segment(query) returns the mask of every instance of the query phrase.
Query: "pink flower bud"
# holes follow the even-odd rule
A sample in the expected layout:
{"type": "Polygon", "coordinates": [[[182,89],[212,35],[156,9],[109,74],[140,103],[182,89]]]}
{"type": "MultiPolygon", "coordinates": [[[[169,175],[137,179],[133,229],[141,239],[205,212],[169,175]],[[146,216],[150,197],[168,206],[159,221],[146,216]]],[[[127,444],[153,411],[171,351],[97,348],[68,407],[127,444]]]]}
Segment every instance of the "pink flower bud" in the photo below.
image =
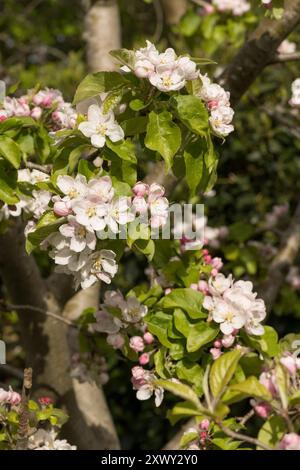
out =
{"type": "Polygon", "coordinates": [[[3,115],[0,115],[0,122],[1,122],[7,119],[7,116],[3,115]]]}
{"type": "Polygon", "coordinates": [[[211,276],[214,277],[216,277],[218,273],[218,270],[214,268],[213,268],[211,272],[211,276]]]}
{"type": "Polygon", "coordinates": [[[279,445],[279,448],[282,450],[300,450],[300,436],[295,433],[287,433],[289,434],[285,434],[281,441],[279,445]]]}
{"type": "Polygon", "coordinates": [[[213,359],[214,360],[218,359],[221,355],[222,353],[220,349],[216,348],[211,348],[210,351],[211,354],[213,359]]]}
{"type": "Polygon", "coordinates": [[[205,255],[204,258],[205,263],[207,264],[211,264],[212,258],[210,255],[205,255]]]}
{"type": "Polygon", "coordinates": [[[209,291],[208,283],[206,281],[202,280],[201,279],[198,283],[198,290],[204,294],[206,295],[209,291]]]}
{"type": "Polygon", "coordinates": [[[220,349],[222,346],[222,342],[220,340],[216,340],[215,342],[214,340],[214,344],[213,342],[215,348],[216,348],[220,349]]]}
{"type": "Polygon", "coordinates": [[[228,348],[232,346],[235,340],[235,336],[231,335],[224,335],[223,340],[222,338],[222,343],[223,347],[228,348]]]}
{"type": "Polygon", "coordinates": [[[296,357],[290,354],[287,354],[280,359],[280,363],[286,368],[290,375],[295,375],[300,365],[300,360],[296,357]]]}
{"type": "Polygon", "coordinates": [[[140,365],[145,365],[149,363],[150,359],[150,355],[148,353],[144,353],[140,356],[139,361],[140,365]]]}
{"type": "Polygon", "coordinates": [[[18,405],[21,401],[21,395],[19,393],[15,392],[11,389],[10,389],[9,393],[8,391],[7,402],[11,405],[18,405]]]}
{"type": "Polygon", "coordinates": [[[42,114],[42,109],[39,107],[34,107],[31,112],[31,117],[34,119],[40,119],[40,118],[42,114]]]}
{"type": "Polygon", "coordinates": [[[40,405],[44,406],[48,406],[53,403],[53,401],[50,397],[44,396],[46,397],[42,397],[38,398],[38,403],[39,401],[40,405]]]}
{"type": "Polygon", "coordinates": [[[172,289],[170,288],[166,288],[164,293],[166,294],[164,295],[167,295],[171,293],[172,291],[172,289]]]}
{"type": "Polygon", "coordinates": [[[210,425],[210,421],[207,419],[203,419],[200,424],[199,426],[202,431],[208,431],[210,425]]]}
{"type": "Polygon", "coordinates": [[[203,256],[205,256],[209,255],[209,253],[208,249],[203,249],[202,252],[203,252],[203,256]]]}
{"type": "Polygon", "coordinates": [[[0,404],[2,403],[6,403],[7,401],[8,395],[10,393],[5,390],[1,388],[0,389],[0,404]]]}
{"type": "Polygon", "coordinates": [[[214,257],[211,262],[212,266],[219,271],[223,266],[223,262],[222,262],[221,258],[217,257],[214,257]]]}
{"type": "Polygon", "coordinates": [[[268,403],[264,402],[256,402],[253,400],[250,401],[251,405],[252,405],[255,412],[258,416],[264,419],[266,419],[269,415],[272,410],[271,406],[268,403]]]}
{"type": "Polygon", "coordinates": [[[207,105],[207,106],[209,109],[210,110],[216,109],[218,107],[219,103],[217,100],[212,100],[208,102],[207,105]]]}
{"type": "Polygon", "coordinates": [[[72,212],[69,202],[64,201],[60,200],[62,201],[55,201],[53,209],[55,214],[59,216],[64,217],[68,215],[72,212]]]}
{"type": "Polygon", "coordinates": [[[148,344],[148,345],[153,343],[154,342],[154,338],[152,334],[150,332],[146,332],[143,336],[143,338],[146,344],[148,344]]]}
{"type": "Polygon", "coordinates": [[[135,195],[140,197],[144,197],[144,196],[148,195],[149,190],[149,186],[146,184],[142,182],[137,182],[133,188],[134,189],[132,189],[135,195]]]}
{"type": "Polygon", "coordinates": [[[134,350],[136,352],[141,352],[143,351],[145,346],[144,343],[143,338],[139,336],[132,336],[134,337],[130,338],[129,344],[130,348],[134,350]]]}

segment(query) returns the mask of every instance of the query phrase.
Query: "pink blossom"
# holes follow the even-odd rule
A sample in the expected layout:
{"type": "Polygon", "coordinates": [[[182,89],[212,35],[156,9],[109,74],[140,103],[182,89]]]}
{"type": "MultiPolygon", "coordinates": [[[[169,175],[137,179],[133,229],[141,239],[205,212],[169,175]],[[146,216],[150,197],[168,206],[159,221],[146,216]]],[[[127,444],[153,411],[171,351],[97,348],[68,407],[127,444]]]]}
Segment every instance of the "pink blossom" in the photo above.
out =
{"type": "Polygon", "coordinates": [[[265,402],[258,402],[254,400],[251,400],[250,403],[252,406],[256,414],[260,417],[264,419],[266,419],[270,414],[272,410],[272,408],[269,403],[265,402]]]}
{"type": "Polygon", "coordinates": [[[300,436],[295,433],[287,433],[289,434],[285,434],[281,441],[279,445],[279,449],[284,450],[300,450],[300,436]]]}
{"type": "Polygon", "coordinates": [[[56,200],[53,207],[53,210],[56,215],[63,217],[65,217],[72,213],[71,205],[70,201],[56,200]]]}
{"type": "Polygon", "coordinates": [[[109,334],[106,339],[108,344],[110,345],[115,349],[120,349],[124,346],[125,342],[125,341],[122,335],[118,333],[116,334],[109,334]]]}
{"type": "Polygon", "coordinates": [[[207,419],[203,419],[200,424],[199,426],[202,431],[208,431],[210,425],[210,421],[207,419]]]}
{"type": "Polygon", "coordinates": [[[143,338],[139,336],[132,336],[134,337],[130,338],[129,344],[130,348],[134,350],[136,352],[141,352],[143,351],[145,346],[144,343],[143,338]]]}
{"type": "Polygon", "coordinates": [[[293,355],[289,353],[285,353],[285,355],[280,359],[280,363],[286,368],[290,375],[295,375],[298,369],[299,371],[300,367],[300,359],[293,355]]]}
{"type": "Polygon", "coordinates": [[[41,108],[37,106],[33,108],[31,112],[31,117],[34,119],[40,119],[42,115],[42,108],[41,108]]]}
{"type": "Polygon", "coordinates": [[[149,191],[149,185],[146,184],[142,182],[137,182],[133,188],[132,189],[132,190],[136,196],[143,197],[147,195],[148,195],[149,191]]]}
{"type": "Polygon", "coordinates": [[[150,332],[146,332],[143,336],[143,338],[146,344],[150,345],[151,344],[154,342],[154,337],[150,332]]]}
{"type": "Polygon", "coordinates": [[[214,360],[218,359],[222,354],[221,350],[218,348],[211,348],[210,351],[211,354],[213,359],[214,360]]]}
{"type": "Polygon", "coordinates": [[[235,336],[232,334],[228,335],[224,335],[223,340],[222,338],[222,343],[223,347],[228,348],[232,346],[235,340],[235,336]]]}
{"type": "Polygon", "coordinates": [[[141,366],[148,364],[150,360],[150,356],[149,353],[143,353],[139,358],[139,362],[141,366]]]}

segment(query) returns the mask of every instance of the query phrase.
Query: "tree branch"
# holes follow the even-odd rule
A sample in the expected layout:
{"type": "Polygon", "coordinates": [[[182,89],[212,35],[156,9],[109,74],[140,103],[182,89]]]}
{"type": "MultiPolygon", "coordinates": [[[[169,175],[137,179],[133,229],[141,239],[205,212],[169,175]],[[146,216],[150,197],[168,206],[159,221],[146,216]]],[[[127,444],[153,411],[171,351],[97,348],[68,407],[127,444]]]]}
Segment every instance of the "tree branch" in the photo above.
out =
{"type": "Polygon", "coordinates": [[[188,4],[186,0],[161,0],[164,12],[166,23],[171,26],[178,24],[182,16],[186,13],[188,4]]]}
{"type": "Polygon", "coordinates": [[[300,23],[300,0],[286,0],[285,5],[284,14],[280,20],[273,20],[265,18],[246,42],[224,73],[221,79],[221,84],[226,86],[231,93],[231,104],[236,105],[241,98],[258,76],[274,57],[280,44],[293,30],[300,23]]]}

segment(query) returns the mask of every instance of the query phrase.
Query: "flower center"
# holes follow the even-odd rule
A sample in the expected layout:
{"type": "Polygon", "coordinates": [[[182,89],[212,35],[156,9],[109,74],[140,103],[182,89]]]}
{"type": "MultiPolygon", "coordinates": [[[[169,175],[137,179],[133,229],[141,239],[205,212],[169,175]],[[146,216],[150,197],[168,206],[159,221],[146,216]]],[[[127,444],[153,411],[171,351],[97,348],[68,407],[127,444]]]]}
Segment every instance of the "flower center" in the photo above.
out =
{"type": "Polygon", "coordinates": [[[105,125],[101,124],[97,127],[97,129],[99,134],[102,134],[100,135],[105,136],[107,131],[107,127],[105,125]]]}
{"type": "Polygon", "coordinates": [[[163,80],[163,85],[167,87],[169,87],[173,85],[173,82],[170,76],[164,76],[162,82],[163,80]]]}
{"type": "Polygon", "coordinates": [[[77,227],[75,231],[76,237],[81,238],[85,238],[86,232],[85,228],[82,226],[78,227],[77,227]]]}
{"type": "Polygon", "coordinates": [[[225,317],[225,319],[227,322],[231,322],[234,316],[232,312],[228,312],[225,317]]]}
{"type": "Polygon", "coordinates": [[[87,212],[88,217],[92,217],[96,215],[96,209],[93,207],[91,207],[87,209],[86,214],[87,212]]]}
{"type": "Polygon", "coordinates": [[[68,196],[72,199],[76,198],[79,194],[79,192],[74,188],[72,189],[68,192],[68,196]]]}

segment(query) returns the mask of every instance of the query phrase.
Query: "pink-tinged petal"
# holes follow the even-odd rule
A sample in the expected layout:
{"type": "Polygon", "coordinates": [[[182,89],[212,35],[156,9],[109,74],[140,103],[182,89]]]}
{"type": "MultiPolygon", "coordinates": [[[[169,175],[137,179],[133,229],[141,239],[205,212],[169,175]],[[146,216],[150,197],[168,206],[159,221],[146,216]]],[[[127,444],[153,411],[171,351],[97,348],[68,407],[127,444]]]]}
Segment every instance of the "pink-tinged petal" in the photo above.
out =
{"type": "Polygon", "coordinates": [[[152,396],[153,392],[152,388],[148,385],[144,385],[138,390],[136,395],[138,400],[143,401],[147,400],[152,396]]]}

